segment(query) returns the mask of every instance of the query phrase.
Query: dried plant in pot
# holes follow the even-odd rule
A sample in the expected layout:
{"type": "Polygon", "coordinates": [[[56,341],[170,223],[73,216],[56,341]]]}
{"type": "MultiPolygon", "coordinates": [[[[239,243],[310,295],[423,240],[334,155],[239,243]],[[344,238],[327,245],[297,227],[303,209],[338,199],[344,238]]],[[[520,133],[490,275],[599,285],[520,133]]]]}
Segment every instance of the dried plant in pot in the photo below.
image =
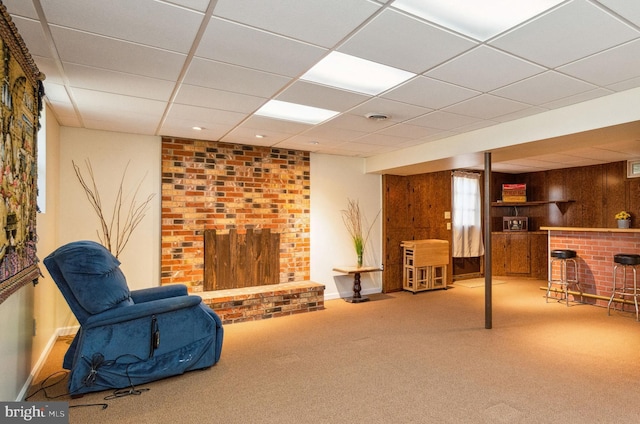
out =
{"type": "Polygon", "coordinates": [[[356,253],[358,267],[363,266],[364,250],[366,246],[372,227],[380,213],[380,210],[370,225],[368,223],[360,208],[359,200],[347,199],[348,203],[347,210],[341,210],[343,221],[352,239],[356,253]]]}
{"type": "Polygon", "coordinates": [[[89,179],[85,179],[78,165],[72,161],[75,173],[84,191],[100,222],[100,228],[97,233],[100,243],[104,246],[117,258],[127,244],[133,232],[145,216],[151,201],[156,194],[150,194],[142,201],[138,200],[139,191],[144,177],[137,185],[130,199],[125,194],[124,186],[128,164],[126,166],[119,183],[118,189],[112,210],[108,215],[103,207],[99,191],[90,161],[86,159],[85,163],[89,179]]]}

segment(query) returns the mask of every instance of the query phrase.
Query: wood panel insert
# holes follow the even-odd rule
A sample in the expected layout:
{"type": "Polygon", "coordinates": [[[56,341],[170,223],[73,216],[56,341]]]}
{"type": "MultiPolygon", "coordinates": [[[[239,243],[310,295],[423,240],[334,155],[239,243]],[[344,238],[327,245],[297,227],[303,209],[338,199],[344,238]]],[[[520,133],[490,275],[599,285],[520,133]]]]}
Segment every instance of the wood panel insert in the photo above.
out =
{"type": "Polygon", "coordinates": [[[280,233],[271,233],[270,229],[263,229],[257,233],[248,228],[245,234],[239,234],[234,228],[225,233],[219,233],[214,230],[204,230],[204,237],[205,244],[204,279],[203,290],[208,291],[276,284],[279,284],[279,271],[280,233]]]}

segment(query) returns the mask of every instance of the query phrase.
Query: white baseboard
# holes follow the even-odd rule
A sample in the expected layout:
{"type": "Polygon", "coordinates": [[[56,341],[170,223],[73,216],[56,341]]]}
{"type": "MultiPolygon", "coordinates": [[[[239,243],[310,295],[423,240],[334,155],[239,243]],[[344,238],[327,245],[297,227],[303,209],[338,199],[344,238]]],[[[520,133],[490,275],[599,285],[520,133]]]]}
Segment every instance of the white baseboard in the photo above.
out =
{"type": "Polygon", "coordinates": [[[36,375],[40,372],[54,345],[58,337],[63,336],[73,335],[79,330],[80,326],[74,326],[70,327],[57,328],[50,338],[33,368],[27,380],[18,394],[16,401],[23,401],[36,375]]]}

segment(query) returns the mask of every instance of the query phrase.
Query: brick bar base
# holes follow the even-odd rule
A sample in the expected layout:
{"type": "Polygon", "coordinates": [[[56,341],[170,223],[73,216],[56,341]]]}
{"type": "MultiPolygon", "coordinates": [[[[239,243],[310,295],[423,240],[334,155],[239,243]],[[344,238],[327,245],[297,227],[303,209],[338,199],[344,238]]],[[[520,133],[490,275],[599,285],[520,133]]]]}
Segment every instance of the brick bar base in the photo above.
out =
{"type": "Polygon", "coordinates": [[[250,287],[195,293],[202,297],[204,303],[211,307],[220,317],[224,324],[229,324],[248,321],[272,318],[300,313],[315,311],[324,309],[324,285],[307,281],[250,287]]]}

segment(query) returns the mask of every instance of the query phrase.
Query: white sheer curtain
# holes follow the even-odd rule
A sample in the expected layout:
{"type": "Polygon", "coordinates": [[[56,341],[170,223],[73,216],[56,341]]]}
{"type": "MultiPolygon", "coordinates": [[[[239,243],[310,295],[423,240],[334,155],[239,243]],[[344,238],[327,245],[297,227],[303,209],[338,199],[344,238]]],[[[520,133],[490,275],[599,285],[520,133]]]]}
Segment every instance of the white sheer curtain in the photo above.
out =
{"type": "Polygon", "coordinates": [[[474,257],[478,257],[484,255],[484,248],[482,236],[481,204],[480,185],[480,174],[456,171],[453,174],[453,215],[452,219],[453,229],[453,246],[452,244],[453,257],[463,258],[474,257]]]}

